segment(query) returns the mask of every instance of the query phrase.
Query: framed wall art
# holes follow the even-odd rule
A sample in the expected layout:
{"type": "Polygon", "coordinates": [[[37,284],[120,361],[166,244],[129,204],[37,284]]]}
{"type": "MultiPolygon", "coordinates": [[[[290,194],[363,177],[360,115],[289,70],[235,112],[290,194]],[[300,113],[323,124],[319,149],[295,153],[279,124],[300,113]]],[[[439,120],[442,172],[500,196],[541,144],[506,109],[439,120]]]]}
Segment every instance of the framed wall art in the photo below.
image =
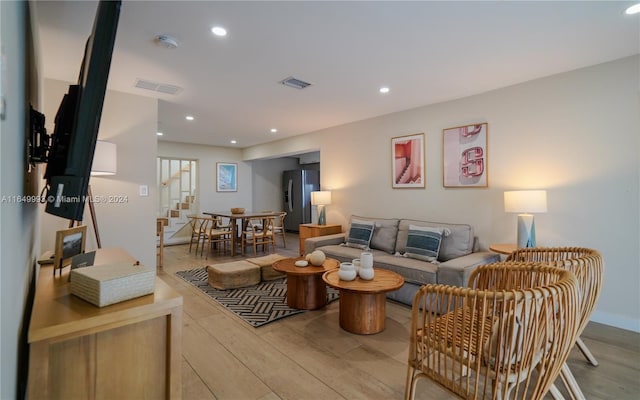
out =
{"type": "Polygon", "coordinates": [[[487,160],[487,139],[488,123],[478,123],[459,127],[449,128],[443,130],[443,186],[452,188],[471,187],[488,187],[487,160]]]}
{"type": "Polygon", "coordinates": [[[217,192],[237,192],[237,163],[227,163],[217,162],[216,165],[216,174],[217,192]]]}
{"type": "Polygon", "coordinates": [[[425,184],[424,133],[394,137],[393,136],[391,145],[392,149],[392,188],[424,188],[425,184]]]}

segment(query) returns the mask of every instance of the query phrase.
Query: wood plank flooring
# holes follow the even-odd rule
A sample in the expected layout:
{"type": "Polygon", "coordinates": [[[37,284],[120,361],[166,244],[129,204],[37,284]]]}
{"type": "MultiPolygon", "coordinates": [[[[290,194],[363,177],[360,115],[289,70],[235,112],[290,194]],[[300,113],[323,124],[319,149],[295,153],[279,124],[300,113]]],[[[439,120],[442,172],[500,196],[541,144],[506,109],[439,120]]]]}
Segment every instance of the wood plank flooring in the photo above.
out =
{"type": "MultiPolygon", "coordinates": [[[[340,329],[338,321],[338,302],[333,302],[324,309],[308,312],[283,319],[259,328],[253,328],[192,286],[176,276],[175,272],[231,260],[230,256],[221,256],[214,249],[207,260],[189,251],[188,244],[164,247],[164,268],[159,269],[158,276],[184,296],[183,357],[183,396],[184,400],[217,399],[257,399],[264,400],[287,399],[402,399],[404,394],[410,318],[410,307],[388,300],[386,329],[379,334],[366,336],[351,334],[340,329]]],[[[591,322],[581,337],[601,364],[597,367],[590,366],[576,348],[572,352],[568,363],[587,399],[640,399],[640,334],[591,322]]],[[[417,399],[452,399],[456,397],[430,380],[423,380],[418,384],[417,399]]],[[[297,256],[298,235],[287,233],[287,249],[278,246],[277,253],[288,256],[297,256]]],[[[560,390],[568,397],[563,385],[559,384],[560,390]]]]}

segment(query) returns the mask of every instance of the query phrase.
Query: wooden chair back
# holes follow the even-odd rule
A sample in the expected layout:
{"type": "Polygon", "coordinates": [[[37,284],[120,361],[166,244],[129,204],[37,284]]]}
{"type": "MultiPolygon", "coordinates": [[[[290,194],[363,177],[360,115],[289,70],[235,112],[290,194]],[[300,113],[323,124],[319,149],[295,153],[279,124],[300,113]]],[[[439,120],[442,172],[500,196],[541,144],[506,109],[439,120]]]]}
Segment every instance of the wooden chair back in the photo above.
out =
{"type": "Polygon", "coordinates": [[[201,256],[206,250],[206,259],[208,259],[208,254],[213,248],[217,246],[219,250],[226,251],[226,247],[227,243],[233,245],[231,225],[224,223],[222,217],[209,217],[211,218],[206,218],[201,229],[203,229],[204,233],[203,243],[201,252],[201,256]]]}
{"type": "Polygon", "coordinates": [[[202,216],[194,215],[190,215],[188,216],[192,231],[190,241],[189,252],[191,252],[194,243],[196,244],[195,251],[197,255],[200,243],[204,241],[208,227],[211,222],[211,218],[202,216]]]}
{"type": "Polygon", "coordinates": [[[287,213],[285,212],[281,212],[274,220],[274,229],[273,229],[275,234],[280,234],[282,237],[283,243],[283,247],[286,248],[286,234],[284,226],[284,221],[287,215],[287,213]]]}
{"type": "Polygon", "coordinates": [[[167,226],[169,221],[167,217],[157,217],[156,226],[156,235],[159,239],[157,257],[158,255],[158,267],[162,267],[164,258],[164,227],[167,226]]]}

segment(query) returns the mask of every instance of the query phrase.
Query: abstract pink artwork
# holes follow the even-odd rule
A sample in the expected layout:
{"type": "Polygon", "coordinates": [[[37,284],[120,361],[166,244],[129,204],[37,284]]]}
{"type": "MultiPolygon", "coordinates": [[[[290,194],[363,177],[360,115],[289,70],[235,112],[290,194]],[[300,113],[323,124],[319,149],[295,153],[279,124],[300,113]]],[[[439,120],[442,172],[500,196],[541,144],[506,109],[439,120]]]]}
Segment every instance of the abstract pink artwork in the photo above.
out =
{"type": "Polygon", "coordinates": [[[425,188],[424,169],[424,134],[418,134],[396,137],[392,138],[392,188],[425,188]]]}

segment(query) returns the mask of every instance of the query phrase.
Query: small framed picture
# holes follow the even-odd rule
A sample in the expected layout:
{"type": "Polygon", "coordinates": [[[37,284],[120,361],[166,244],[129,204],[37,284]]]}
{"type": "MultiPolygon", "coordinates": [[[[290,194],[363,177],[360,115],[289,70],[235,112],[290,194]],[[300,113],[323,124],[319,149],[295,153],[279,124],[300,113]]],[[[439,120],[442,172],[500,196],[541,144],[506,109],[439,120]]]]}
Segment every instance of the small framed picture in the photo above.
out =
{"type": "Polygon", "coordinates": [[[217,192],[237,192],[237,163],[227,163],[217,162],[216,165],[217,188],[217,192]]]}
{"type": "Polygon", "coordinates": [[[60,270],[71,263],[72,257],[84,253],[85,248],[87,227],[86,225],[79,226],[57,231],[54,252],[54,276],[56,268],[60,270]]]}
{"type": "Polygon", "coordinates": [[[391,145],[392,149],[392,188],[425,188],[424,132],[419,134],[393,137],[391,145]]]}
{"type": "Polygon", "coordinates": [[[488,164],[487,151],[487,137],[488,123],[478,123],[459,127],[449,128],[443,130],[443,186],[452,188],[473,187],[488,187],[488,179],[487,168],[488,164]]]}

